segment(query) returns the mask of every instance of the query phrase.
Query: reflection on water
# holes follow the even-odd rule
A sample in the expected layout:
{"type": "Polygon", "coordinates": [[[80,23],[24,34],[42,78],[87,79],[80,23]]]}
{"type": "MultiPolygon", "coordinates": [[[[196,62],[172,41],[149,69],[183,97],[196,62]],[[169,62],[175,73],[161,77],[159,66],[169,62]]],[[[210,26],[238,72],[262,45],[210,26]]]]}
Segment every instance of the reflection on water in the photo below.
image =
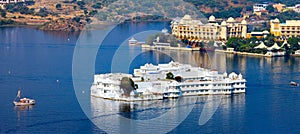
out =
{"type": "Polygon", "coordinates": [[[27,114],[25,113],[31,111],[34,107],[34,105],[29,105],[27,106],[14,106],[14,111],[16,111],[18,121],[18,125],[19,124],[21,120],[24,115],[25,114],[27,114]]]}
{"type": "Polygon", "coordinates": [[[118,114],[122,115],[122,116],[130,119],[141,120],[145,120],[154,118],[159,116],[162,114],[163,114],[172,107],[176,102],[173,100],[159,100],[157,101],[150,101],[134,102],[120,102],[119,105],[119,112],[118,114]]]}
{"type": "Polygon", "coordinates": [[[191,64],[191,65],[205,68],[210,69],[216,69],[220,71],[221,72],[225,72],[226,70],[226,54],[224,53],[205,52],[195,51],[182,51],[166,50],[160,51],[162,50],[156,50],[154,51],[146,49],[143,49],[143,53],[147,53],[152,52],[155,57],[156,57],[155,61],[165,61],[167,55],[174,60],[181,63],[187,64],[191,64]]]}
{"type": "Polygon", "coordinates": [[[14,106],[14,110],[17,111],[29,111],[33,109],[34,107],[34,105],[29,105],[25,106],[14,106]]]}
{"type": "MultiPolygon", "coordinates": [[[[190,111],[189,116],[199,116],[199,113],[210,114],[213,116],[215,111],[211,111],[211,114],[209,109],[215,109],[221,113],[224,120],[229,120],[231,114],[243,117],[244,112],[245,100],[245,94],[237,94],[235,95],[226,95],[206,96],[182,97],[177,99],[161,100],[150,101],[130,102],[125,102],[109,100],[98,98],[91,97],[91,110],[92,120],[96,125],[100,123],[100,128],[111,132],[111,130],[120,130],[124,129],[132,131],[137,132],[131,129],[136,125],[133,121],[126,122],[121,118],[124,117],[135,120],[152,120],[161,116],[165,114],[170,114],[168,111],[172,109],[176,109],[171,112],[172,118],[180,118],[182,110],[175,110],[178,109],[188,107],[192,107],[197,110],[190,111]],[[221,99],[221,103],[215,103],[217,98],[221,99]],[[240,110],[233,110],[232,112],[232,108],[237,108],[240,110]],[[231,113],[235,111],[240,111],[237,113],[231,113]],[[126,127],[124,128],[124,123],[126,123],[126,127]]],[[[166,127],[169,125],[175,125],[173,124],[168,124],[166,120],[164,126],[166,127]]],[[[198,121],[200,117],[192,118],[198,121]]],[[[156,127],[157,130],[161,128],[156,127]]],[[[147,133],[146,131],[142,133],[147,133]]],[[[171,120],[171,118],[168,119],[171,120]]]]}
{"type": "Polygon", "coordinates": [[[149,133],[150,131],[154,133],[156,132],[165,133],[170,131],[182,122],[193,108],[197,98],[195,97],[190,97],[171,100],[142,101],[138,102],[123,102],[107,100],[99,98],[95,98],[91,97],[91,120],[99,127],[105,131],[109,133],[120,133],[120,131],[124,132],[133,133],[149,133]],[[157,128],[154,131],[153,128],[157,128]],[[163,129],[159,128],[163,127],[163,129]]]}

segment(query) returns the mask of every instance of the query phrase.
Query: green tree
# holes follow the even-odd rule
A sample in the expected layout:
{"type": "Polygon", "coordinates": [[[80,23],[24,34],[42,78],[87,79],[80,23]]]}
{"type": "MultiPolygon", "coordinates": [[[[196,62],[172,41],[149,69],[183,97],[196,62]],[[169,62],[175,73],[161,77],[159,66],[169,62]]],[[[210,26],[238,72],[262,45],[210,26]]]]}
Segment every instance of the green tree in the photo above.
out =
{"type": "Polygon", "coordinates": [[[153,45],[153,43],[155,39],[155,35],[150,35],[152,36],[147,37],[146,42],[146,44],[151,45],[153,45]]]}
{"type": "Polygon", "coordinates": [[[15,8],[14,4],[6,4],[5,7],[6,10],[10,12],[13,12],[14,6],[15,8]]]}
{"type": "Polygon", "coordinates": [[[86,22],[90,24],[92,21],[88,16],[85,20],[86,22]]]}
{"type": "Polygon", "coordinates": [[[132,79],[127,77],[123,77],[121,80],[121,83],[120,87],[123,91],[124,92],[124,96],[129,97],[131,92],[134,90],[135,90],[135,85],[132,79]]]}
{"type": "Polygon", "coordinates": [[[91,6],[96,9],[100,9],[102,7],[101,3],[97,2],[99,3],[97,3],[93,5],[91,6]]]}
{"type": "Polygon", "coordinates": [[[233,18],[240,17],[241,15],[241,13],[243,9],[242,7],[231,7],[233,8],[229,8],[228,10],[221,10],[217,12],[206,14],[207,18],[208,17],[211,15],[213,15],[217,18],[224,18],[235,17],[233,18]]]}
{"type": "Polygon", "coordinates": [[[72,20],[78,23],[80,22],[81,18],[79,17],[74,17],[72,20]]]}
{"type": "Polygon", "coordinates": [[[266,45],[270,47],[270,46],[274,45],[275,41],[275,39],[274,35],[268,35],[265,40],[267,42],[266,45]]]}
{"type": "Polygon", "coordinates": [[[8,25],[16,23],[12,20],[10,19],[8,20],[0,20],[0,25],[8,25]]]}
{"type": "Polygon", "coordinates": [[[34,14],[34,10],[27,8],[29,7],[23,6],[19,8],[18,7],[18,11],[22,14],[34,14]]]}
{"type": "Polygon", "coordinates": [[[83,1],[77,1],[77,5],[82,9],[84,8],[85,4],[85,2],[83,1]]]}
{"type": "Polygon", "coordinates": [[[283,12],[277,15],[278,16],[273,16],[269,17],[269,19],[273,19],[278,18],[281,22],[285,22],[287,20],[299,20],[300,18],[300,13],[294,12],[296,11],[285,11],[287,12],[283,12]]]}
{"type": "Polygon", "coordinates": [[[88,11],[85,7],[84,9],[84,14],[87,15],[88,13],[88,11]]]}
{"type": "Polygon", "coordinates": [[[269,5],[268,7],[267,5],[266,11],[267,9],[269,13],[271,13],[275,12],[275,8],[271,5],[269,5]]]}
{"type": "Polygon", "coordinates": [[[288,43],[290,44],[290,53],[296,52],[295,51],[300,49],[300,43],[299,45],[300,39],[299,37],[292,37],[288,39],[288,43]]]}
{"type": "Polygon", "coordinates": [[[174,79],[174,76],[172,72],[170,72],[166,74],[166,79],[174,79]]]}
{"type": "Polygon", "coordinates": [[[2,11],[1,14],[2,17],[5,18],[6,18],[6,12],[4,11],[2,11]]]}
{"type": "Polygon", "coordinates": [[[56,4],[56,9],[61,10],[62,9],[62,5],[60,4],[56,4]]]}
{"type": "Polygon", "coordinates": [[[237,37],[231,37],[233,38],[229,38],[226,44],[227,47],[230,47],[235,49],[236,51],[239,45],[240,41],[241,40],[237,37]]]}
{"type": "Polygon", "coordinates": [[[42,8],[39,10],[40,11],[35,14],[42,17],[44,17],[48,16],[48,14],[49,14],[46,8],[42,8]]]}
{"type": "Polygon", "coordinates": [[[89,16],[93,16],[97,14],[99,12],[96,10],[92,10],[89,14],[89,16]]]}
{"type": "Polygon", "coordinates": [[[204,42],[200,42],[199,45],[200,48],[204,48],[204,42]]]}
{"type": "Polygon", "coordinates": [[[251,6],[246,6],[246,11],[252,11],[253,9],[253,7],[251,6]]]}

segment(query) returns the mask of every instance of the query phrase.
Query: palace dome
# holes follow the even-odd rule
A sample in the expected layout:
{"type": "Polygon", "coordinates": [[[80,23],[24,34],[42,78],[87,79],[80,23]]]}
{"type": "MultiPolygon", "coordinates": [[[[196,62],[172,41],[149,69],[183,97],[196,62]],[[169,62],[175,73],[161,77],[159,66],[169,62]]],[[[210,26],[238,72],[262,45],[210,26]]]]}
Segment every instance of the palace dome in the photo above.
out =
{"type": "Polygon", "coordinates": [[[234,18],[233,17],[229,17],[231,18],[228,18],[227,22],[231,23],[235,22],[234,18]]]}
{"type": "Polygon", "coordinates": [[[186,15],[182,18],[185,20],[191,20],[193,18],[189,15],[186,15]]]}
{"type": "Polygon", "coordinates": [[[209,22],[215,22],[216,20],[216,19],[212,14],[209,18],[209,22]]]}
{"type": "Polygon", "coordinates": [[[279,23],[280,23],[280,21],[277,17],[274,21],[274,22],[279,23]]]}
{"type": "Polygon", "coordinates": [[[241,24],[242,24],[246,25],[247,23],[247,21],[246,20],[242,20],[241,24]]]}
{"type": "Polygon", "coordinates": [[[223,26],[226,26],[227,25],[226,21],[224,21],[220,24],[223,26]]]}

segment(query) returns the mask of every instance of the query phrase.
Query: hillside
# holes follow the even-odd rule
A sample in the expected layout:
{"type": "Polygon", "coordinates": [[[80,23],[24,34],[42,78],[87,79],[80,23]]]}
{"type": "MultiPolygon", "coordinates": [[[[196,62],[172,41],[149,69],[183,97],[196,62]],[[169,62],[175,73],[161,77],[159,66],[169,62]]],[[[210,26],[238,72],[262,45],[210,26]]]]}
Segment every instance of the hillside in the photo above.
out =
{"type": "MultiPolygon", "coordinates": [[[[264,2],[264,0],[182,0],[167,1],[151,0],[153,1],[145,0],[77,0],[36,0],[36,2],[12,4],[7,4],[0,9],[1,16],[0,17],[0,25],[20,24],[35,25],[39,25],[43,30],[76,31],[80,30],[88,23],[97,23],[97,21],[110,21],[117,22],[127,20],[139,20],[143,21],[148,20],[165,20],[161,16],[173,17],[182,16],[185,14],[198,15],[198,17],[204,17],[199,15],[201,13],[195,11],[201,11],[206,17],[213,15],[218,18],[241,17],[246,13],[252,13],[252,4],[257,3],[264,2]],[[191,7],[190,3],[196,6],[195,7],[191,7]]],[[[274,0],[271,2],[276,3],[280,2],[287,5],[294,5],[298,2],[294,0],[274,0]]],[[[286,18],[284,13],[281,18],[286,18]]],[[[270,18],[270,16],[266,16],[263,18],[270,18]]],[[[294,13],[294,16],[300,16],[294,13]]],[[[272,17],[274,18],[274,13],[272,17]]]]}
{"type": "Polygon", "coordinates": [[[223,10],[227,10],[233,7],[239,7],[246,8],[247,6],[251,6],[256,3],[268,2],[273,3],[280,3],[285,4],[288,6],[292,6],[298,4],[300,4],[300,2],[296,0],[183,0],[185,1],[193,4],[201,11],[205,13],[210,13],[217,12],[223,10]]]}

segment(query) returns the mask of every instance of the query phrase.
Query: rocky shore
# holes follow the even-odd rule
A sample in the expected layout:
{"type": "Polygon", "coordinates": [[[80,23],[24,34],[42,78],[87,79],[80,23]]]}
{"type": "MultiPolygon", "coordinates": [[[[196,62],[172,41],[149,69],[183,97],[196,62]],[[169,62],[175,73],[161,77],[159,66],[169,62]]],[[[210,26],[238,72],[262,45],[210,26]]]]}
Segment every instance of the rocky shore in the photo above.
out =
{"type": "Polygon", "coordinates": [[[71,19],[58,19],[60,20],[56,20],[48,22],[41,26],[40,27],[41,30],[59,31],[69,31],[67,32],[81,31],[84,27],[86,23],[86,21],[77,22],[71,19]]]}

